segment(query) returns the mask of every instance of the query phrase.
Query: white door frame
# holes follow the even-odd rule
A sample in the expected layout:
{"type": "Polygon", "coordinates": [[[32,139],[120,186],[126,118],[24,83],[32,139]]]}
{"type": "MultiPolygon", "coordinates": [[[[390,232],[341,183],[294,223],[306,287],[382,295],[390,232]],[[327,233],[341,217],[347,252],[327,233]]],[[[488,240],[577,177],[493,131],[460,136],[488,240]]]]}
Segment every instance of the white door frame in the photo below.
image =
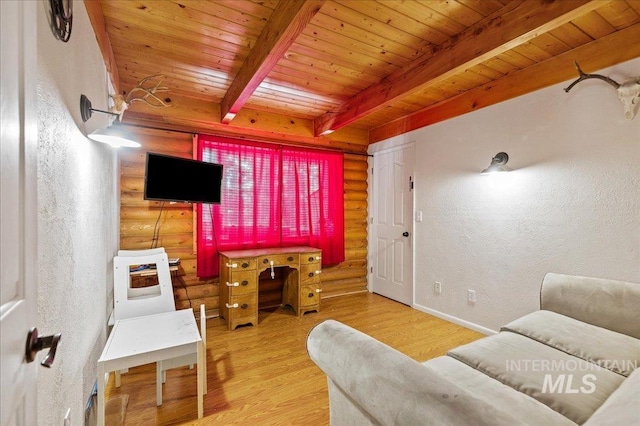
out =
{"type": "MultiPolygon", "coordinates": [[[[368,151],[369,155],[368,160],[368,194],[367,199],[368,211],[367,224],[368,246],[368,259],[367,288],[369,292],[372,292],[373,264],[376,260],[374,254],[375,252],[374,243],[377,237],[376,231],[373,225],[372,210],[379,194],[373,193],[373,174],[374,158],[376,154],[383,154],[411,147],[415,149],[415,141],[406,142],[391,139],[390,140],[370,145],[368,151]]],[[[410,245],[411,253],[411,275],[410,273],[412,291],[410,307],[414,307],[415,303],[415,203],[415,187],[411,198],[411,241],[410,245]]],[[[415,174],[415,161],[412,165],[415,174]]]]}

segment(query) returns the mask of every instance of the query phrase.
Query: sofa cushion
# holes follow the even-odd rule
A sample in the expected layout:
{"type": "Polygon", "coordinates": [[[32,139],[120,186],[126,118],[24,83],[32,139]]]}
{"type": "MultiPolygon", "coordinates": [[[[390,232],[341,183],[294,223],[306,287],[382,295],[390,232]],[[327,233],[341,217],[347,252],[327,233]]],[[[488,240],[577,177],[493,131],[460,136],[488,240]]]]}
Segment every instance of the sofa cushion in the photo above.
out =
{"type": "Polygon", "coordinates": [[[491,405],[495,405],[521,419],[534,419],[539,424],[559,426],[566,425],[576,425],[572,421],[533,398],[524,394],[449,356],[443,356],[426,361],[422,364],[429,367],[442,376],[464,388],[477,397],[491,405]]]}
{"type": "Polygon", "coordinates": [[[623,381],[625,377],[516,333],[505,331],[451,350],[448,355],[537,400],[579,424],[583,424],[623,381]]]}
{"type": "Polygon", "coordinates": [[[636,369],[622,384],[605,402],[589,419],[584,426],[601,426],[640,425],[640,369],[636,369]]]}
{"type": "Polygon", "coordinates": [[[502,327],[501,330],[505,330],[520,334],[582,359],[596,364],[611,371],[627,376],[640,364],[640,340],[627,335],[582,322],[567,316],[550,311],[540,310],[524,316],[502,327]]]}
{"type": "Polygon", "coordinates": [[[640,303],[640,284],[606,279],[549,273],[544,278],[541,289],[541,309],[553,311],[576,319],[591,324],[631,336],[640,339],[640,311],[638,307],[640,303]]]}

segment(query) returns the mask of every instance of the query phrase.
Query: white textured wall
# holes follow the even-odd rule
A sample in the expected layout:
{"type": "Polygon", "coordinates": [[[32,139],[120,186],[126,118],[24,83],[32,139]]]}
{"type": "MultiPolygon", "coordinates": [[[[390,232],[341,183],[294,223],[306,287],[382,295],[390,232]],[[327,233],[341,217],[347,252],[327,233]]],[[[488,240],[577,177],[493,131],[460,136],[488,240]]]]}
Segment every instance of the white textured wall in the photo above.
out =
{"type": "MultiPolygon", "coordinates": [[[[84,126],[79,115],[79,97],[84,92],[93,102],[95,108],[105,109],[107,97],[105,68],[82,1],[74,1],[73,31],[68,44],[56,40],[49,29],[46,12],[47,2],[41,1],[38,7],[38,133],[38,317],[37,325],[41,333],[62,332],[62,338],[53,367],[49,369],[38,368],[38,423],[44,425],[61,424],[67,408],[71,408],[71,420],[74,425],[84,424],[84,408],[96,377],[96,361],[106,340],[107,302],[112,290],[112,259],[118,244],[118,217],[116,159],[114,152],[107,146],[95,143],[83,136],[84,126]]],[[[93,128],[106,125],[105,118],[97,114],[87,123],[93,128]]]]}
{"type": "MultiPolygon", "coordinates": [[[[436,312],[493,330],[513,319],[539,308],[539,287],[545,273],[549,271],[640,282],[640,111],[633,121],[624,120],[622,107],[613,89],[602,81],[590,80],[579,84],[568,95],[561,89],[568,84],[562,84],[381,142],[385,145],[416,141],[415,209],[423,211],[424,222],[415,224],[415,307],[436,312]],[[511,158],[508,165],[516,170],[508,174],[487,176],[479,174],[498,151],[506,151],[511,158]],[[466,299],[467,288],[476,290],[477,302],[471,305],[466,299]],[[433,281],[442,282],[442,295],[433,294],[433,281]]],[[[599,72],[619,80],[640,75],[640,58],[599,72]]]]}

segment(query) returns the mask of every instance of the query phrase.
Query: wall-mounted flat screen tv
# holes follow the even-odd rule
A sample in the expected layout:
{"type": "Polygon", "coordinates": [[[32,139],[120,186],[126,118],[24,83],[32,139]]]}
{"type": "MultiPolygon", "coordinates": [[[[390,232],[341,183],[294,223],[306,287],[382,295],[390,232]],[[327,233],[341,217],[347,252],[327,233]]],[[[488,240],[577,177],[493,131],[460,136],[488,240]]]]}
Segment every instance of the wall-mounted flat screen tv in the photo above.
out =
{"type": "Polygon", "coordinates": [[[146,158],[144,199],[183,202],[212,203],[221,203],[221,184],[223,169],[221,164],[210,163],[148,152],[146,158]]]}

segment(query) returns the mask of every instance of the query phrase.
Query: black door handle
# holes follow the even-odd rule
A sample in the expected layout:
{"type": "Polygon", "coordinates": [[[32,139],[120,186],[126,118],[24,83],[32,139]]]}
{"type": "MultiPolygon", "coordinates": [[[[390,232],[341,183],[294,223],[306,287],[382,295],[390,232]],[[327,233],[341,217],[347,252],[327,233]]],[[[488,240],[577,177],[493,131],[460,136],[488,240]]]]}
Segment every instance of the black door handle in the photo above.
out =
{"type": "Polygon", "coordinates": [[[34,327],[28,332],[25,355],[27,363],[34,361],[37,352],[41,350],[49,348],[50,349],[46,357],[41,363],[42,366],[50,368],[54,361],[58,345],[62,335],[60,333],[48,336],[39,336],[37,328],[34,327]]]}
{"type": "Polygon", "coordinates": [[[408,237],[409,236],[409,232],[408,231],[404,231],[406,232],[402,232],[404,233],[402,234],[404,237],[408,237]]]}

